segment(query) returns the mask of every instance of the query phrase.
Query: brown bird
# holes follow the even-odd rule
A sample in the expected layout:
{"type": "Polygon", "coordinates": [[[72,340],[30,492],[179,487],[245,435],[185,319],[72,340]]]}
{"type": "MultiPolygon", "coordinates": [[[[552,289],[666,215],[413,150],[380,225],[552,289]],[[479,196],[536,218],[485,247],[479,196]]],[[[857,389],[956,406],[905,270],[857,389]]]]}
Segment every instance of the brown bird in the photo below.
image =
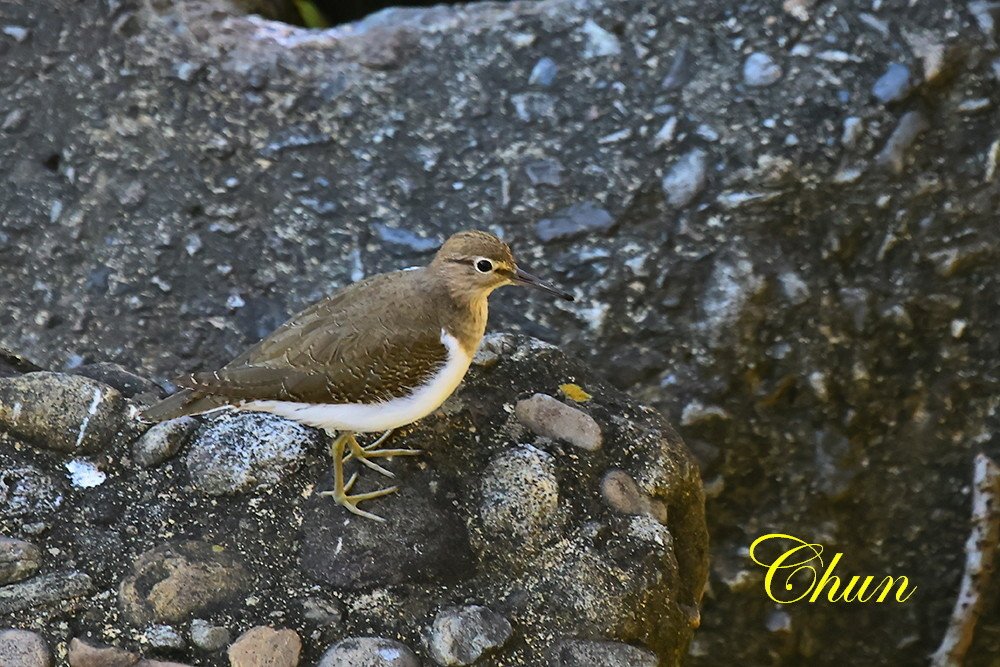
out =
{"type": "Polygon", "coordinates": [[[334,489],[324,493],[355,514],[377,520],[383,519],[357,507],[358,503],[397,491],[395,486],[367,493],[350,494],[357,472],[345,484],[342,464],[351,457],[389,477],[392,473],[368,459],[420,453],[410,449],[378,449],[393,429],[416,421],[438,408],[454,391],[466,373],[485,332],[489,294],[504,285],[533,285],[572,302],[573,297],[518,268],[508,246],[494,235],[480,231],[466,231],[450,236],[427,267],[378,274],[353,284],[312,305],[218,371],[189,374],[176,380],[184,389],[142,412],[141,419],[153,422],[227,409],[273,413],[325,431],[333,438],[330,450],[333,459],[334,489]],[[354,433],[385,432],[373,444],[361,448],[354,433]]]}

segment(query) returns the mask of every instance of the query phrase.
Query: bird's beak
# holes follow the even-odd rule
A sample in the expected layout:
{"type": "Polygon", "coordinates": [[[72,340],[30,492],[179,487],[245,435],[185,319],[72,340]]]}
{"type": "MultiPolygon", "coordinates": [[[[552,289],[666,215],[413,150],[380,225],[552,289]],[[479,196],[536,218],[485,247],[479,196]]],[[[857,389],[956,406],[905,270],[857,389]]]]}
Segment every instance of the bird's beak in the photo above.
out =
{"type": "Polygon", "coordinates": [[[546,283],[537,277],[516,267],[512,275],[512,279],[515,283],[533,286],[555,295],[567,301],[575,301],[574,297],[570,294],[546,283]]]}

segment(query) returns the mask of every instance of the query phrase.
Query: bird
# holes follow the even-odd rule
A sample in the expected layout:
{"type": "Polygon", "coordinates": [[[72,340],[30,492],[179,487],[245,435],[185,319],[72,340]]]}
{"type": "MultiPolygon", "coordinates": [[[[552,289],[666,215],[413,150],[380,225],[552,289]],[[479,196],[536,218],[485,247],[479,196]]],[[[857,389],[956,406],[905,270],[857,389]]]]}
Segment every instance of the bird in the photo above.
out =
{"type": "Polygon", "coordinates": [[[394,430],[433,413],[456,389],[466,374],[486,331],[489,297],[495,289],[510,285],[532,286],[571,302],[574,296],[519,268],[508,244],[490,232],[471,230],[454,233],[442,245],[428,265],[373,275],[343,288],[309,306],[217,371],[189,373],[175,380],[178,392],[144,410],[139,418],[148,423],[225,410],[266,412],[324,431],[331,439],[333,490],[321,492],[355,515],[378,521],[385,519],[357,505],[398,491],[398,486],[351,494],[358,472],[344,482],[344,463],[353,458],[375,471],[392,478],[392,473],[370,459],[420,454],[420,450],[379,448],[394,430]],[[359,433],[382,433],[372,444],[362,447],[355,436],[359,433]]]}

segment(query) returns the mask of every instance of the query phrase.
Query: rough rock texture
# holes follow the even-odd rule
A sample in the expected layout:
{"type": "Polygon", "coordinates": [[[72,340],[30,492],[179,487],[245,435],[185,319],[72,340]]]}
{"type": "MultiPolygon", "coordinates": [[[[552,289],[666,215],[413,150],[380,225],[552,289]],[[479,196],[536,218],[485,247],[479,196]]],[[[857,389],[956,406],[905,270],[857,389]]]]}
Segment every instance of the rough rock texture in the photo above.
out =
{"type": "Polygon", "coordinates": [[[52,667],[52,654],[44,639],[37,633],[24,630],[8,629],[0,632],[0,665],[11,667],[52,667]]]}
{"type": "Polygon", "coordinates": [[[249,630],[239,637],[229,648],[227,652],[231,667],[297,667],[301,650],[301,639],[292,629],[276,630],[266,626],[258,626],[249,630]]]}
{"type": "MultiPolygon", "coordinates": [[[[513,290],[495,296],[493,320],[558,343],[679,424],[698,457],[710,490],[713,584],[689,658],[693,664],[918,664],[936,648],[957,591],[966,536],[971,460],[980,449],[998,458],[996,211],[998,207],[997,16],[991,2],[828,1],[556,0],[384,14],[353,30],[311,33],[251,18],[229,17],[188,2],[149,3],[160,15],[132,1],[5,3],[0,36],[0,257],[6,283],[0,294],[0,342],[54,367],[108,359],[164,377],[218,365],[312,299],[364,274],[424,262],[436,243],[460,227],[503,230],[528,267],[573,289],[581,299],[571,306],[513,290]],[[767,631],[773,608],[745,551],[759,534],[794,533],[844,553],[849,573],[906,574],[919,585],[918,604],[791,606],[781,632],[767,631]],[[615,223],[542,245],[535,223],[588,200],[609,213],[615,223]],[[694,195],[664,185],[672,166],[696,149],[705,155],[694,195]],[[906,97],[884,105],[872,92],[891,62],[909,67],[906,97]],[[746,86],[743,67],[752,53],[767,54],[783,73],[770,86],[746,86]]],[[[15,529],[52,525],[45,544],[76,551],[60,512],[80,521],[109,583],[122,574],[121,559],[156,545],[108,529],[116,511],[163,541],[195,515],[219,519],[205,534],[240,528],[235,539],[250,542],[271,496],[259,501],[258,514],[161,484],[177,467],[147,473],[141,504],[129,504],[116,459],[106,466],[110,481],[87,493],[66,487],[60,470],[12,448],[3,463],[43,471],[55,493],[36,517],[4,518],[15,529]]],[[[969,663],[982,666],[1000,652],[1000,616],[994,603],[979,623],[969,663]]],[[[293,540],[272,536],[267,552],[282,555],[293,540]]]]}

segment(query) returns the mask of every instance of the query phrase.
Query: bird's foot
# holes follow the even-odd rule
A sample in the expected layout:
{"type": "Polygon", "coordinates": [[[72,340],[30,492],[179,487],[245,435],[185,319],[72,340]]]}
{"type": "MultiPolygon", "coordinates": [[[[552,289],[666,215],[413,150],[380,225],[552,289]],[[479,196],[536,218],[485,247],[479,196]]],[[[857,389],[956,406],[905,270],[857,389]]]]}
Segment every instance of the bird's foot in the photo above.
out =
{"type": "Polygon", "coordinates": [[[394,486],[370,492],[355,494],[349,494],[358,478],[358,474],[354,473],[345,484],[344,480],[343,467],[345,446],[349,443],[358,446],[352,433],[344,433],[336,438],[330,447],[333,461],[334,490],[322,492],[319,495],[333,498],[335,502],[354,514],[380,522],[385,522],[385,519],[373,513],[361,509],[357,506],[361,502],[378,498],[388,495],[397,491],[398,487],[394,486]]]}
{"type": "Polygon", "coordinates": [[[384,458],[396,456],[410,456],[422,454],[422,450],[416,449],[377,449],[391,434],[391,430],[384,433],[372,443],[364,447],[358,444],[356,439],[352,437],[347,443],[351,451],[343,458],[344,463],[354,457],[367,467],[391,478],[395,475],[385,468],[369,460],[373,458],[384,458]]]}

